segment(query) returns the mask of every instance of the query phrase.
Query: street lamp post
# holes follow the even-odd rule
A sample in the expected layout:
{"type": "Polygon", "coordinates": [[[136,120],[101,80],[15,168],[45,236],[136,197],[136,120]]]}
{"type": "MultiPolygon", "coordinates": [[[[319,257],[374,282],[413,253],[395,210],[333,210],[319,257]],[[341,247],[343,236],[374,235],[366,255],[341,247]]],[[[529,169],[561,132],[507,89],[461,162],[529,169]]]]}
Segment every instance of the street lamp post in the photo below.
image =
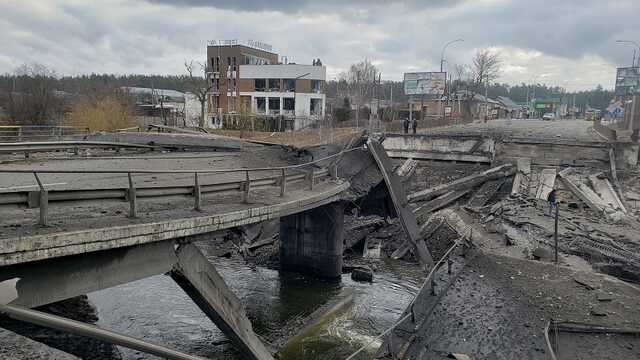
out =
{"type": "MultiPolygon", "coordinates": [[[[634,45],[638,50],[639,51],[638,62],[639,67],[640,65],[640,46],[637,42],[630,40],[616,40],[616,43],[625,43],[634,45]]],[[[636,51],[634,50],[633,60],[632,63],[632,67],[635,67],[636,65],[636,51]]]]}
{"type": "MultiPolygon", "coordinates": [[[[448,42],[444,45],[441,54],[440,67],[440,71],[442,74],[444,67],[443,67],[445,60],[445,52],[448,46],[454,43],[459,42],[463,42],[464,40],[460,38],[448,42]]],[[[441,97],[440,101],[440,105],[442,114],[442,118],[444,122],[445,113],[445,110],[443,106],[443,100],[441,97]]],[[[446,84],[447,80],[446,75],[445,77],[445,91],[447,87],[448,88],[446,84]]],[[[447,100],[448,102],[448,97],[447,100]]]]}
{"type": "Polygon", "coordinates": [[[445,52],[448,46],[454,43],[459,42],[463,42],[464,40],[460,38],[460,39],[453,40],[449,42],[444,45],[441,53],[440,68],[440,72],[443,72],[443,65],[445,61],[445,52]]]}

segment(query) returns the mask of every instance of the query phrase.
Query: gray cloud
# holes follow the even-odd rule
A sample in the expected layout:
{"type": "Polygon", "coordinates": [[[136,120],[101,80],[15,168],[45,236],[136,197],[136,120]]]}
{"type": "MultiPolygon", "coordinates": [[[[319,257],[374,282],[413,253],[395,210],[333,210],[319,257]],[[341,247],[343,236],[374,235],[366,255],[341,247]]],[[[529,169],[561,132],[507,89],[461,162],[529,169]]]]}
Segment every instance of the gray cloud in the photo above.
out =
{"type": "Polygon", "coordinates": [[[402,4],[408,7],[413,8],[419,7],[424,8],[438,7],[446,5],[450,6],[460,1],[458,0],[353,0],[326,0],[322,1],[314,0],[218,0],[214,1],[204,0],[146,0],[152,3],[170,5],[176,7],[206,7],[247,12],[262,11],[276,11],[288,13],[295,13],[304,9],[333,8],[337,11],[343,11],[352,8],[358,8],[365,9],[375,7],[384,7],[396,4],[402,4]]]}
{"type": "Polygon", "coordinates": [[[401,79],[404,70],[438,70],[442,46],[446,41],[460,37],[466,40],[450,47],[445,54],[449,64],[469,63],[475,48],[494,47],[503,50],[506,64],[502,81],[528,81],[537,75],[550,82],[612,85],[614,66],[630,64],[633,48],[616,44],[617,38],[640,39],[640,27],[634,18],[640,11],[640,2],[636,0],[617,0],[614,5],[597,0],[493,0],[425,1],[343,0],[309,1],[277,0],[273,1],[247,0],[236,1],[162,0],[137,1],[111,0],[100,4],[61,0],[50,1],[24,0],[11,4],[0,3],[0,72],[9,72],[23,62],[41,62],[65,74],[99,72],[134,73],[181,73],[184,59],[204,59],[206,40],[231,38],[260,40],[272,44],[277,52],[301,63],[308,63],[319,56],[327,66],[331,77],[355,62],[367,57],[379,65],[385,78],[401,79]]]}

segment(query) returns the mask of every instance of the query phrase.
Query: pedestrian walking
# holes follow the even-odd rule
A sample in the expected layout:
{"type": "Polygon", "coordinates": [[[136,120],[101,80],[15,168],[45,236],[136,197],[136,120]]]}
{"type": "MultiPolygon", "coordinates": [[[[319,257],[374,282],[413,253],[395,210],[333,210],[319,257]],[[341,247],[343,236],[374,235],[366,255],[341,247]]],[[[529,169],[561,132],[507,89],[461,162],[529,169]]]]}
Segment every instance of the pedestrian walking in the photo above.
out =
{"type": "Polygon", "coordinates": [[[412,123],[412,128],[413,134],[416,134],[417,128],[417,121],[415,118],[412,123]]]}
{"type": "Polygon", "coordinates": [[[549,212],[549,216],[554,216],[555,212],[557,208],[556,197],[556,190],[552,189],[548,195],[547,197],[549,212]]]}

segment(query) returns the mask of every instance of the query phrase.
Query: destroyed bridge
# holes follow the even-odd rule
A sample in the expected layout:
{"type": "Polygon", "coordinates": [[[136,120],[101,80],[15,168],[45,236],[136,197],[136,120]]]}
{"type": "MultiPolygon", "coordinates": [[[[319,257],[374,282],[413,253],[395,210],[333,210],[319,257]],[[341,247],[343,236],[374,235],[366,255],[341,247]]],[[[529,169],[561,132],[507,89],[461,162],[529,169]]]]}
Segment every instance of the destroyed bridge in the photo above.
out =
{"type": "MultiPolygon", "coordinates": [[[[204,158],[206,165],[200,168],[161,170],[139,161],[138,156],[120,157],[125,162],[121,168],[107,169],[94,165],[61,170],[53,160],[37,165],[12,165],[0,170],[0,208],[2,227],[0,236],[0,311],[12,318],[87,336],[171,359],[198,359],[177,350],[57,316],[36,311],[32,308],[159,274],[169,273],[201,309],[235,344],[247,359],[273,359],[272,352],[254,333],[241,303],[194,242],[235,227],[275,219],[280,220],[280,260],[282,269],[331,278],[341,277],[342,271],[344,199],[351,193],[362,191],[362,173],[374,169],[379,180],[383,180],[408,241],[394,255],[413,251],[426,270],[433,270],[435,262],[424,240],[430,224],[420,225],[420,214],[434,212],[469,192],[470,188],[515,175],[513,194],[533,191],[538,198],[544,198],[549,190],[548,186],[557,176],[590,207],[624,209],[610,183],[593,179],[605,200],[574,183],[567,172],[545,173],[534,179],[531,175],[530,165],[580,166],[585,163],[616,173],[616,168],[635,165],[639,148],[636,144],[598,140],[518,137],[500,138],[481,133],[461,134],[454,131],[419,135],[391,134],[356,145],[352,142],[342,149],[296,163],[282,162],[272,166],[243,166],[241,157],[227,152],[204,158]],[[391,158],[494,164],[488,171],[407,195],[402,180],[403,173],[410,170],[395,167],[391,158]],[[211,161],[241,166],[223,168],[211,161]],[[428,201],[418,209],[410,203],[417,201],[428,201]]],[[[49,151],[66,147],[76,152],[81,143],[36,145],[13,144],[9,152],[49,151]]],[[[117,143],[135,149],[133,137],[121,139],[116,135],[109,138],[98,138],[86,146],[110,148],[117,143]]],[[[240,147],[238,141],[223,138],[215,140],[220,148],[240,147]]],[[[403,314],[402,323],[420,321],[403,314]]],[[[482,206],[488,200],[474,197],[473,201],[482,206]]],[[[85,166],[96,160],[81,160],[85,166]]],[[[270,163],[264,159],[252,159],[260,163],[270,163]]]]}

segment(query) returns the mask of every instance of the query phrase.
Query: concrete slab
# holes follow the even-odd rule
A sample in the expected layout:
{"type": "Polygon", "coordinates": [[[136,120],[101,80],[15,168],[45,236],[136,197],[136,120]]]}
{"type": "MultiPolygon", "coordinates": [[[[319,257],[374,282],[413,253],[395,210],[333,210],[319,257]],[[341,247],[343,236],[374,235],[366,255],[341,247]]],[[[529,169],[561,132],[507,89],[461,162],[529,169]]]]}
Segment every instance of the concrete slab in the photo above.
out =
{"type": "Polygon", "coordinates": [[[144,132],[120,132],[118,133],[97,133],[86,136],[86,140],[97,141],[123,142],[134,144],[150,145],[167,148],[186,149],[217,149],[229,151],[230,150],[241,150],[243,144],[237,139],[208,134],[197,135],[193,134],[162,133],[144,132]]]}

